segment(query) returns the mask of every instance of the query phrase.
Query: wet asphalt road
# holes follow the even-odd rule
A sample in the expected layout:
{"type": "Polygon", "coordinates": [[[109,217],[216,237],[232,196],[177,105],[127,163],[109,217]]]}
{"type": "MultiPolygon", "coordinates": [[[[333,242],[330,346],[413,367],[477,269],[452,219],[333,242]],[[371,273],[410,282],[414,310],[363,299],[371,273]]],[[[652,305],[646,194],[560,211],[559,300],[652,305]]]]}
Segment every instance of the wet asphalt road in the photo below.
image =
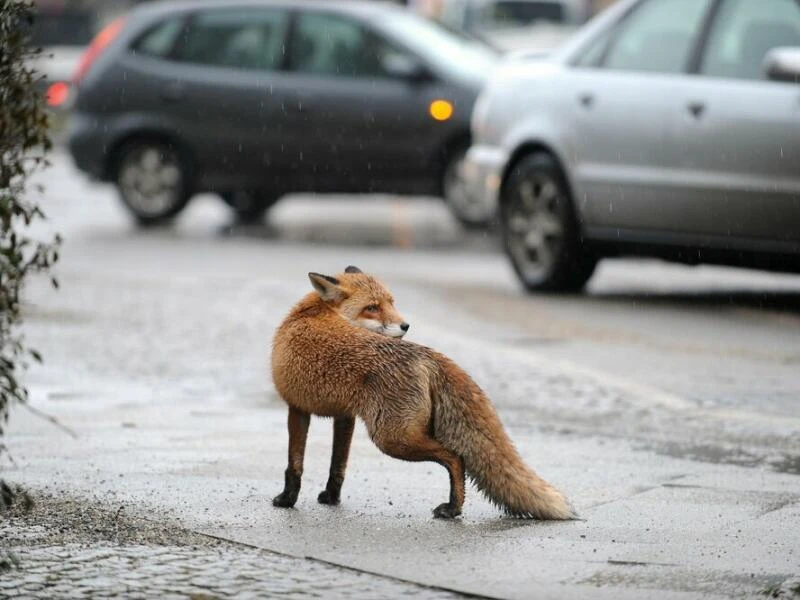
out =
{"type": "Polygon", "coordinates": [[[264,227],[233,228],[226,208],[212,196],[198,198],[172,228],[141,232],[132,227],[110,189],[79,178],[59,154],[45,178],[50,224],[66,236],[59,293],[33,284],[29,297],[27,336],[45,354],[46,364],[30,373],[34,401],[79,432],[73,442],[21,412],[15,413],[10,440],[19,466],[5,468],[30,486],[100,495],[174,511],[189,528],[247,544],[431,585],[497,597],[749,596],[783,584],[800,570],[800,278],[722,268],[688,268],[649,261],[604,262],[585,296],[571,298],[531,297],[521,293],[493,239],[480,234],[465,235],[435,200],[291,198],[276,207],[264,227]],[[503,519],[471,489],[461,525],[431,523],[428,512],[446,491],[442,474],[432,467],[394,462],[378,454],[360,431],[342,505],[332,516],[312,501],[325,474],[330,435],[325,424],[312,425],[303,496],[295,512],[275,512],[267,502],[280,483],[285,451],[284,413],[266,374],[270,335],[293,301],[307,291],[307,271],[334,272],[352,263],[383,278],[394,290],[399,309],[412,324],[410,339],[445,351],[463,365],[490,394],[525,457],[546,477],[566,489],[587,521],[527,526],[503,519]]]}

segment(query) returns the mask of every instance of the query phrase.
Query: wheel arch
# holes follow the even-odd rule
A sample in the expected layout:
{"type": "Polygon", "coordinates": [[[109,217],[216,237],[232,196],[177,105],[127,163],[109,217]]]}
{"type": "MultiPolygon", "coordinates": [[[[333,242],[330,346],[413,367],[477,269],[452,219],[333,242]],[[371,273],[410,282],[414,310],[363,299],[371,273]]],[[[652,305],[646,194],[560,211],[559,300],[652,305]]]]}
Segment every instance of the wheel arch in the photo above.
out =
{"type": "Polygon", "coordinates": [[[561,152],[557,150],[556,146],[547,142],[539,140],[527,140],[517,145],[511,154],[502,173],[497,205],[502,205],[505,201],[506,186],[511,173],[516,164],[525,156],[536,153],[543,153],[548,155],[555,161],[563,176],[566,185],[570,203],[582,233],[585,227],[582,208],[576,197],[576,187],[573,181],[571,172],[565,168],[567,162],[561,152]]]}
{"type": "Polygon", "coordinates": [[[574,187],[572,183],[570,175],[564,167],[565,162],[560,155],[551,144],[537,140],[527,140],[517,145],[511,154],[509,159],[506,163],[501,176],[500,193],[499,200],[501,203],[505,201],[505,190],[511,173],[520,160],[526,156],[537,153],[541,153],[549,155],[556,163],[564,177],[572,204],[576,209],[574,199],[574,187]]]}

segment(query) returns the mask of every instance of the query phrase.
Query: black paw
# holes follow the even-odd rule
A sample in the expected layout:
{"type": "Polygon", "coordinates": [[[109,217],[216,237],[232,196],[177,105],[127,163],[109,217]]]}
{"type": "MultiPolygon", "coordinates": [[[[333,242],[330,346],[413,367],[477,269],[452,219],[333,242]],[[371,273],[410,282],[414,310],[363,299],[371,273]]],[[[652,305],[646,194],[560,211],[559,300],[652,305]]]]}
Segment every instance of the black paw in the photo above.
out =
{"type": "Polygon", "coordinates": [[[434,518],[447,519],[453,519],[461,514],[461,510],[448,503],[443,503],[435,508],[433,511],[434,518]]]}
{"type": "Polygon", "coordinates": [[[288,493],[284,491],[273,499],[272,504],[276,507],[281,507],[290,508],[294,506],[297,500],[297,494],[288,493]]]}
{"type": "Polygon", "coordinates": [[[334,493],[328,490],[323,490],[318,496],[318,502],[322,504],[331,505],[338,505],[340,502],[340,497],[338,493],[334,493]]]}

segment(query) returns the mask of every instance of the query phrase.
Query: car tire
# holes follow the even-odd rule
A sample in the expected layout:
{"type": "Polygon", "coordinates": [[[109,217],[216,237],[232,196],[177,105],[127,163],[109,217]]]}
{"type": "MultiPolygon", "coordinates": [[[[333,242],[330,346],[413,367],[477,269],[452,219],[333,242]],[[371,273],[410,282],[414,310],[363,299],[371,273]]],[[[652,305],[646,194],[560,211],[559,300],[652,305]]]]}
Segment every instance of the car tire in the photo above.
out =
{"type": "Polygon", "coordinates": [[[593,273],[597,260],[583,244],[579,224],[574,211],[566,179],[556,160],[547,153],[534,153],[523,157],[515,163],[503,187],[500,217],[500,227],[505,250],[520,281],[527,290],[534,292],[576,292],[582,289],[593,273]]]}
{"type": "Polygon", "coordinates": [[[221,195],[226,204],[233,210],[239,222],[245,224],[255,224],[260,222],[263,218],[265,214],[280,198],[280,194],[273,194],[262,191],[244,190],[237,190],[222,193],[221,195]]]}
{"type": "Polygon", "coordinates": [[[463,166],[468,148],[467,146],[461,146],[449,153],[446,159],[442,174],[441,189],[443,198],[454,217],[467,229],[482,229],[487,227],[490,221],[490,214],[482,203],[473,195],[469,193],[469,189],[463,174],[463,166]]]}
{"type": "Polygon", "coordinates": [[[188,163],[172,144],[156,139],[138,139],[127,143],[118,151],[115,163],[114,178],[121,200],[141,226],[150,226],[165,223],[182,211],[191,197],[190,177],[188,163]]]}

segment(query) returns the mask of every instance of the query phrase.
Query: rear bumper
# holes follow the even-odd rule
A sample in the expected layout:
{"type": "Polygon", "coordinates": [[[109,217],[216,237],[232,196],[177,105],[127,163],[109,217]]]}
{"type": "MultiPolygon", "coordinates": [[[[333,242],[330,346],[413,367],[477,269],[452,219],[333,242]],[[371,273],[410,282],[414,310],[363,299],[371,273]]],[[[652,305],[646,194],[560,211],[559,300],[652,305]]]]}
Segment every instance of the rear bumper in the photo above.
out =
{"type": "Polygon", "coordinates": [[[480,203],[486,210],[487,214],[496,215],[499,204],[499,198],[503,172],[509,156],[503,149],[489,146],[476,145],[471,147],[466,156],[463,171],[463,175],[469,194],[473,196],[474,201],[480,203]]]}
{"type": "Polygon", "coordinates": [[[108,135],[104,132],[104,128],[97,118],[88,116],[81,113],[75,112],[70,117],[67,142],[69,151],[77,168],[86,173],[94,179],[103,180],[109,180],[110,174],[107,165],[107,154],[110,148],[108,135]]]}

